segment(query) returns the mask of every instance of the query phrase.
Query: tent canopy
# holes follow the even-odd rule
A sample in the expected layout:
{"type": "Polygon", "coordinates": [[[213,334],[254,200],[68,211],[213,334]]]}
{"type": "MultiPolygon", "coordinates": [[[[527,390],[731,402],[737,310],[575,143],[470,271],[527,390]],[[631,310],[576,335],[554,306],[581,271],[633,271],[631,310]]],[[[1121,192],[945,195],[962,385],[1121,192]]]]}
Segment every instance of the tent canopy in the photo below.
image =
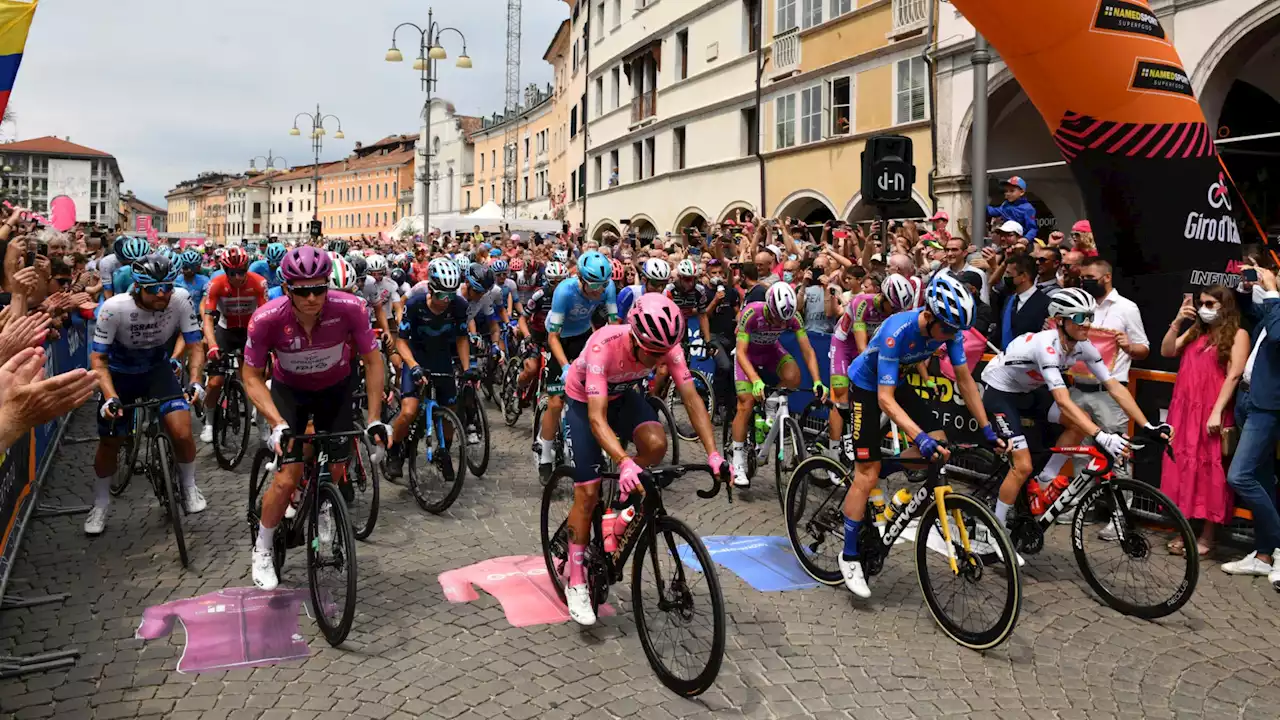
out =
{"type": "MultiPolygon", "coordinates": [[[[559,232],[562,228],[561,221],[520,218],[505,220],[502,208],[492,201],[488,202],[470,214],[463,216],[455,214],[431,215],[431,227],[446,232],[469,232],[478,225],[482,232],[497,233],[507,226],[514,232],[533,232],[546,233],[559,232]]],[[[391,237],[397,238],[407,231],[411,234],[422,234],[423,215],[410,215],[401,219],[390,233],[391,237]]]]}

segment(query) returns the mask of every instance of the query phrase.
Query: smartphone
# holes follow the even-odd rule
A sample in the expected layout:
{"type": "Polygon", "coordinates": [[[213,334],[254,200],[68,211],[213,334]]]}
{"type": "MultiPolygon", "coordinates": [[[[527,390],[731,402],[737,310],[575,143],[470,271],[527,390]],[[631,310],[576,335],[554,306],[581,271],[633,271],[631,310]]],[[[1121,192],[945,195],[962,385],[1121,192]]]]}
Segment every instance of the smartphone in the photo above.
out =
{"type": "Polygon", "coordinates": [[[27,251],[25,261],[26,267],[33,267],[36,259],[37,254],[34,248],[27,251]]]}
{"type": "Polygon", "coordinates": [[[1183,305],[1191,305],[1193,297],[1191,293],[1183,293],[1183,305]]]}
{"type": "Polygon", "coordinates": [[[1256,268],[1245,268],[1243,271],[1243,279],[1247,282],[1258,282],[1258,273],[1256,268]]]}

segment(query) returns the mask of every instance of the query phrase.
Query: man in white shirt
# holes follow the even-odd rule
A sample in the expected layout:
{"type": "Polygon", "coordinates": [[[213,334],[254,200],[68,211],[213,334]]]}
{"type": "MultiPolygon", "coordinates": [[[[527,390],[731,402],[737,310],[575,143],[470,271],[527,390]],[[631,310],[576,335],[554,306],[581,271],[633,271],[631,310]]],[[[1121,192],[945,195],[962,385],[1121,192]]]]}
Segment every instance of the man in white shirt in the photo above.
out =
{"type": "Polygon", "coordinates": [[[969,247],[968,241],[960,237],[951,237],[945,242],[946,254],[946,266],[939,271],[947,273],[958,279],[961,272],[971,271],[980,275],[982,280],[981,299],[983,303],[990,304],[989,283],[986,272],[967,262],[969,247]]]}
{"type": "MultiPolygon", "coordinates": [[[[1081,288],[1099,300],[1092,325],[1093,329],[1104,329],[1116,332],[1117,353],[1110,375],[1126,386],[1132,361],[1146,359],[1150,349],[1138,306],[1132,301],[1120,295],[1113,287],[1113,270],[1111,264],[1100,258],[1093,258],[1081,267],[1081,288]]],[[[1071,391],[1071,400],[1089,414],[1098,425],[1108,432],[1125,433],[1129,418],[1092,374],[1076,375],[1076,382],[1071,391]]]]}

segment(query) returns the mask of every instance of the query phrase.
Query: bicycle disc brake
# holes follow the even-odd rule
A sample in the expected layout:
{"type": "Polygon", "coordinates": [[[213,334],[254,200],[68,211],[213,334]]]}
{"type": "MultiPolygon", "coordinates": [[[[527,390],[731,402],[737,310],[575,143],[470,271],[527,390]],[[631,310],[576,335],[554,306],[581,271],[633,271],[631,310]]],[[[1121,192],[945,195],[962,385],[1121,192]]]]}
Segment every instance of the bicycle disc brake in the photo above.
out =
{"type": "Polygon", "coordinates": [[[1038,522],[1033,518],[1026,516],[1022,516],[1014,519],[1009,528],[1009,536],[1016,550],[1021,553],[1031,555],[1038,554],[1044,547],[1044,533],[1038,522]]]}

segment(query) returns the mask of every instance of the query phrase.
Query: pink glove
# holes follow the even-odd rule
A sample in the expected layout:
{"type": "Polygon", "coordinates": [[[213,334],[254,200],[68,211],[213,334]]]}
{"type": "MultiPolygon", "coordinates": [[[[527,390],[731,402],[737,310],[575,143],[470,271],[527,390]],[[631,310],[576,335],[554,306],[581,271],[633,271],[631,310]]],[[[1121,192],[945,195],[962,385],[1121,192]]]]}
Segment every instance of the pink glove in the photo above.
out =
{"type": "Polygon", "coordinates": [[[622,461],[619,467],[619,486],[621,498],[625,500],[633,491],[641,486],[639,475],[643,470],[632,458],[628,457],[622,461]]]}
{"type": "Polygon", "coordinates": [[[725,460],[719,452],[713,451],[708,456],[708,464],[711,468],[714,475],[719,476],[726,465],[725,460]]]}

